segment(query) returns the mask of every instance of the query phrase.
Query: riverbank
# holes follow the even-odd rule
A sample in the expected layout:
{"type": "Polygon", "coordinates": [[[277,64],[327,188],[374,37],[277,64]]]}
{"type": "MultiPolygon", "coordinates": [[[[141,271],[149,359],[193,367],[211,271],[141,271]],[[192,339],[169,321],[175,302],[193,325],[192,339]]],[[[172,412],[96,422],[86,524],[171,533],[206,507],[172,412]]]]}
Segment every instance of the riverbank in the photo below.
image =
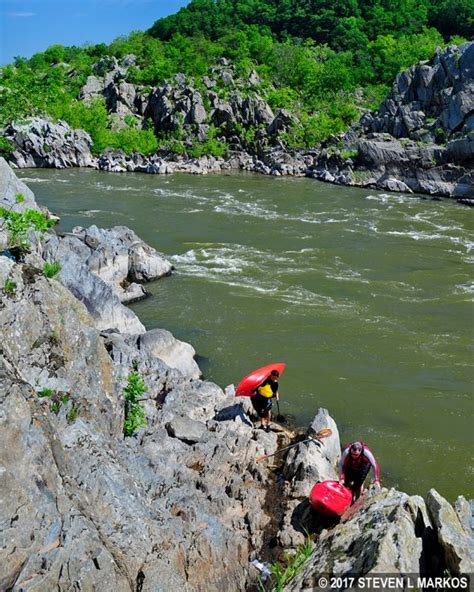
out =
{"type": "MultiPolygon", "coordinates": [[[[2,589],[42,590],[79,585],[84,589],[151,590],[246,590],[259,575],[249,562],[260,557],[270,534],[277,542],[277,552],[294,549],[303,541],[308,489],[316,480],[333,477],[340,444],[337,426],[326,410],[320,410],[309,429],[332,428],[332,435],[318,448],[309,444],[295,448],[280,466],[285,484],[281,492],[282,512],[277,522],[268,501],[278,499],[269,487],[272,465],[256,462],[257,455],[274,453],[282,441],[277,432],[267,433],[253,428],[245,402],[237,404],[230,389],[225,392],[175,363],[177,358],[193,364],[194,351],[180,348],[171,335],[159,330],[144,332],[134,314],[121,303],[116,284],[125,287],[123,277],[140,281],[170,271],[160,256],[126,229],[101,230],[92,227],[62,236],[50,231],[44,236],[30,236],[31,246],[23,261],[0,256],[2,299],[0,318],[3,336],[1,405],[8,448],[1,449],[5,501],[1,508],[6,544],[0,552],[5,570],[0,579],[2,589]],[[133,372],[139,372],[147,390],[142,394],[147,421],[134,438],[123,438],[124,388],[133,372]],[[64,254],[58,279],[45,276],[44,262],[64,254]],[[100,314],[106,301],[108,314],[100,314]],[[166,345],[172,350],[165,359],[166,345]]],[[[346,522],[315,537],[311,562],[326,573],[378,572],[456,574],[473,570],[469,547],[469,506],[462,498],[454,509],[434,491],[426,501],[392,490],[370,491],[364,508],[347,517],[346,522]]],[[[25,208],[15,202],[18,194],[25,195],[29,207],[35,207],[32,192],[1,162],[4,207],[25,208]]],[[[2,243],[8,240],[3,229],[2,243]]]]}
{"type": "Polygon", "coordinates": [[[398,75],[389,94],[376,113],[364,112],[359,121],[346,132],[333,137],[309,150],[288,150],[284,141],[298,122],[294,114],[283,109],[275,113],[257,92],[261,83],[257,76],[252,83],[231,78],[233,91],[227,99],[228,90],[218,96],[214,87],[225,73],[233,71],[233,66],[226,61],[211,71],[207,91],[198,90],[180,73],[174,81],[144,94],[144,89],[123,81],[134,56],[127,56],[120,65],[116,59],[102,60],[79,93],[79,99],[86,104],[99,98],[105,101],[114,126],[123,127],[128,117],[148,128],[150,121],[158,135],[166,130],[178,133],[181,120],[185,122],[182,132],[184,142],[177,155],[168,148],[149,155],[107,149],[99,155],[93,154],[91,137],[82,130],[71,129],[66,123],[36,117],[25,123],[12,122],[3,132],[4,140],[11,145],[10,163],[16,167],[59,167],[84,166],[112,172],[138,172],[156,174],[179,172],[202,174],[234,169],[246,170],[269,175],[305,176],[340,185],[367,187],[397,192],[418,193],[455,198],[467,205],[474,204],[474,131],[472,122],[474,73],[473,64],[474,42],[437,51],[429,62],[416,65],[398,75]],[[206,140],[212,126],[219,138],[220,156],[187,157],[193,152],[192,147],[206,140]],[[239,139],[235,131],[236,124],[254,138],[251,142],[239,139]]]}

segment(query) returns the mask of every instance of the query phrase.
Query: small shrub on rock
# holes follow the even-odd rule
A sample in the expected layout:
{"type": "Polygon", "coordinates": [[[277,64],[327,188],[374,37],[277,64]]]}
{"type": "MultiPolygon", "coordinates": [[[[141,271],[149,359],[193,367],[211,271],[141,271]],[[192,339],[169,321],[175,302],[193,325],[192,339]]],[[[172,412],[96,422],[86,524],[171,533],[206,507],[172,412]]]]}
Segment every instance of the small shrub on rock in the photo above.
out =
{"type": "Polygon", "coordinates": [[[45,262],[43,269],[43,272],[46,277],[51,279],[57,275],[61,269],[61,266],[59,262],[55,261],[56,262],[45,262]]]}
{"type": "Polygon", "coordinates": [[[16,282],[10,278],[7,278],[4,285],[3,290],[7,295],[12,295],[15,293],[17,286],[16,282]]]}
{"type": "Polygon", "coordinates": [[[147,390],[143,379],[137,371],[134,371],[129,374],[127,384],[123,391],[125,400],[125,418],[123,430],[126,437],[133,436],[136,431],[140,428],[146,426],[146,420],[143,406],[140,402],[140,396],[147,390]]]}

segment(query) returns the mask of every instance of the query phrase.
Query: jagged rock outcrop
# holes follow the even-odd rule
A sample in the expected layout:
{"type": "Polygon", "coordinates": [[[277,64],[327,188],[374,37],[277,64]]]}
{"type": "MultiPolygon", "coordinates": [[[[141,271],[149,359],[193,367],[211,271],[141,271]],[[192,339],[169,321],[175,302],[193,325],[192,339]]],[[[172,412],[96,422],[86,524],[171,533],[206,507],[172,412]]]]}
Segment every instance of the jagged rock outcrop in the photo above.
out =
{"type": "Polygon", "coordinates": [[[284,588],[285,592],[319,589],[319,577],[324,574],[343,576],[360,576],[374,574],[414,574],[423,573],[423,532],[432,526],[423,522],[426,512],[422,498],[391,490],[384,490],[378,492],[372,491],[366,495],[363,503],[355,503],[351,512],[338,526],[329,530],[323,530],[316,543],[312,554],[306,562],[302,571],[284,588]]]}
{"type": "Polygon", "coordinates": [[[390,93],[376,114],[363,116],[362,123],[368,131],[389,133],[396,138],[409,138],[415,140],[427,140],[433,142],[437,136],[450,137],[453,133],[465,134],[474,130],[474,43],[470,42],[459,46],[451,46],[444,50],[438,49],[433,59],[426,63],[412,66],[397,77],[390,93]]]}
{"type": "Polygon", "coordinates": [[[84,265],[94,274],[112,287],[122,303],[129,303],[145,298],[148,293],[140,283],[155,280],[171,273],[172,264],[161,255],[138,238],[134,232],[125,227],[115,227],[111,229],[100,229],[93,225],[86,229],[79,227],[74,228],[72,233],[59,237],[55,235],[50,237],[45,244],[44,257],[50,260],[57,261],[63,266],[73,252],[76,256],[79,264],[84,265]]]}
{"type": "MultiPolygon", "coordinates": [[[[427,499],[427,505],[429,513],[437,530],[438,540],[443,550],[446,565],[450,572],[456,575],[473,573],[474,567],[474,538],[472,530],[469,524],[469,528],[460,520],[454,508],[435,490],[431,489],[428,494],[427,499]]],[[[462,503],[461,499],[458,499],[458,504],[462,503]]]]}
{"type": "Polygon", "coordinates": [[[0,198],[2,207],[10,208],[20,212],[26,209],[39,209],[32,191],[25,183],[18,179],[4,158],[0,157],[0,198]],[[25,199],[21,203],[17,201],[16,197],[19,193],[25,199]]]}
{"type": "MultiPolygon", "coordinates": [[[[341,163],[335,167],[338,173],[345,172],[351,183],[375,186],[397,191],[411,191],[451,197],[466,198],[474,197],[474,70],[473,65],[474,41],[458,46],[453,46],[437,51],[433,59],[426,63],[415,65],[403,72],[396,78],[392,90],[376,114],[364,114],[360,122],[344,139],[345,147],[356,152],[357,156],[349,163],[341,163]]],[[[332,172],[337,180],[342,181],[332,172]]]]}
{"type": "Polygon", "coordinates": [[[63,121],[54,122],[36,117],[23,123],[12,122],[4,130],[4,137],[13,144],[14,150],[8,160],[13,167],[24,168],[32,167],[45,168],[64,168],[77,166],[88,167],[96,167],[96,160],[91,151],[92,142],[90,136],[83,130],[73,129],[63,121]]]}

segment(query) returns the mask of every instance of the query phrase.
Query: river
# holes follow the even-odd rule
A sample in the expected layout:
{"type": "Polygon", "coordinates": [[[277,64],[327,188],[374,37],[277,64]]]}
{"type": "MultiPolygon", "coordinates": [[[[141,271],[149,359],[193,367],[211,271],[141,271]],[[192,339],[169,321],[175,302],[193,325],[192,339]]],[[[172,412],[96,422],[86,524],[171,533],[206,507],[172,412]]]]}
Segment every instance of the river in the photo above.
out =
{"type": "Polygon", "coordinates": [[[380,462],[383,484],[424,495],[431,486],[453,501],[459,493],[473,497],[473,315],[474,211],[449,200],[435,201],[417,196],[384,193],[374,190],[333,186],[302,178],[272,178],[244,173],[214,176],[117,174],[75,169],[67,170],[24,170],[17,173],[31,188],[39,201],[61,217],[59,230],[70,231],[75,225],[127,225],[177,266],[173,276],[148,285],[153,297],[132,306],[148,329],[159,327],[171,330],[176,337],[194,344],[205,377],[224,387],[261,365],[278,361],[288,363],[280,382],[281,410],[301,426],[309,423],[320,406],[327,407],[339,426],[343,444],[357,438],[369,444],[380,462]]]}

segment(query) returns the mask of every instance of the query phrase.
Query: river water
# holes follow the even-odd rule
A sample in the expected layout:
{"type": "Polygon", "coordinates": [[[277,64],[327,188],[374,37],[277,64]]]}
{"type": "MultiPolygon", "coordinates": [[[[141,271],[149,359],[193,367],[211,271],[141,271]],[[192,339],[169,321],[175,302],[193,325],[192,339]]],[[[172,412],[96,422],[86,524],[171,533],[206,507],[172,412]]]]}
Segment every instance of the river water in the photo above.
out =
{"type": "Polygon", "coordinates": [[[164,327],[196,348],[205,377],[224,387],[261,365],[282,360],[288,365],[280,381],[281,412],[290,415],[299,426],[308,424],[320,406],[327,407],[338,424],[343,444],[357,438],[368,443],[380,462],[383,484],[423,495],[433,486],[452,501],[459,493],[473,497],[473,315],[474,211],[448,200],[438,201],[412,196],[327,185],[309,179],[275,178],[246,174],[208,176],[117,174],[77,170],[28,170],[18,172],[36,194],[37,200],[61,216],[60,230],[70,230],[77,225],[126,225],[176,264],[175,275],[148,285],[153,297],[132,306],[147,328],[164,327]]]}

